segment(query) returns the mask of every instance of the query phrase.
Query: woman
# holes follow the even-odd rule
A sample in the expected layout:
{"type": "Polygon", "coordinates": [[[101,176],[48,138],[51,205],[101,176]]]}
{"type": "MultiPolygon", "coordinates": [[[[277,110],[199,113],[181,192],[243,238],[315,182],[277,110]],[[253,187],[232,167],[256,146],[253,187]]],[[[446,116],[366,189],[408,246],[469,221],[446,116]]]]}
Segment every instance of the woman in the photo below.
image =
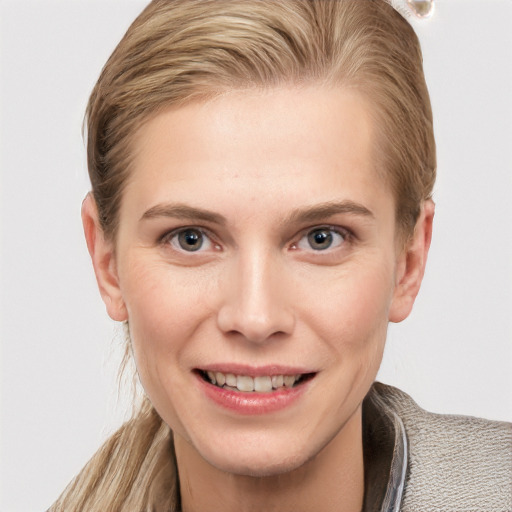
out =
{"type": "Polygon", "coordinates": [[[426,413],[401,391],[374,383],[384,347],[388,322],[399,322],[408,316],[420,287],[430,242],[434,207],[431,197],[435,176],[435,148],[430,107],[417,39],[407,22],[383,0],[307,1],[160,0],[152,2],[134,23],[105,66],[91,97],[87,113],[88,161],[92,189],[82,208],[85,233],[101,293],[110,316],[128,326],[130,345],[147,396],[137,415],[108,440],[50,510],[327,510],[510,510],[510,427],[504,423],[426,413]]]}

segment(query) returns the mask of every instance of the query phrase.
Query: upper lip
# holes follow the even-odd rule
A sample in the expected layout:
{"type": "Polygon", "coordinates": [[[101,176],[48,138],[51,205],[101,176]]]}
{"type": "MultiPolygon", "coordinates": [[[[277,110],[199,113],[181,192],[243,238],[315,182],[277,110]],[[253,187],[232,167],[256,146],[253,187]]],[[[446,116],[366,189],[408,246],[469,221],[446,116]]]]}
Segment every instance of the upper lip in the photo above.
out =
{"type": "Polygon", "coordinates": [[[313,370],[302,367],[276,364],[272,364],[260,366],[254,366],[235,363],[213,363],[198,367],[196,369],[206,372],[220,372],[226,374],[228,373],[236,375],[241,375],[253,377],[263,376],[286,375],[295,375],[317,373],[313,370]]]}

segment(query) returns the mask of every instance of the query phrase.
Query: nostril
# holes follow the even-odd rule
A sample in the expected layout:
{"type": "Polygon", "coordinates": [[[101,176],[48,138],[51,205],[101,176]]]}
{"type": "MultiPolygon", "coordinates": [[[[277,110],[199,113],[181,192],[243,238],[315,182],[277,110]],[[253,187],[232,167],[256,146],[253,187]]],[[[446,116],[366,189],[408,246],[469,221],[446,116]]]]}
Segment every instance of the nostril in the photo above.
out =
{"type": "MultiPolygon", "coordinates": [[[[233,337],[240,336],[250,342],[261,343],[271,339],[281,338],[290,334],[294,330],[295,318],[290,303],[290,297],[276,291],[269,276],[265,283],[247,278],[243,280],[231,289],[227,289],[224,302],[220,305],[217,315],[217,326],[227,336],[233,337]]],[[[258,272],[259,278],[263,277],[258,272]]]]}

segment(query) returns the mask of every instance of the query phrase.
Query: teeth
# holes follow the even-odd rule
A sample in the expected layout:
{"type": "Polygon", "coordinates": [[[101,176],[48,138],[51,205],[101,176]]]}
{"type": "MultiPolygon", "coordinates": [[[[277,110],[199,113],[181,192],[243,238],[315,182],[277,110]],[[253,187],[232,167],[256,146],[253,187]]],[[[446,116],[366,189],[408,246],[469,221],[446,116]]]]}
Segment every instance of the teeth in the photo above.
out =
{"type": "Polygon", "coordinates": [[[283,375],[280,375],[276,376],[272,376],[272,380],[271,378],[273,388],[277,388],[282,387],[284,383],[284,379],[283,375]]]}
{"type": "Polygon", "coordinates": [[[294,376],[284,376],[284,386],[287,387],[292,387],[294,384],[296,380],[296,377],[294,376]]]}
{"type": "Polygon", "coordinates": [[[232,387],[236,387],[237,383],[237,379],[235,375],[233,374],[226,374],[226,385],[232,387]]]}
{"type": "Polygon", "coordinates": [[[249,392],[254,390],[254,380],[252,377],[246,376],[237,376],[237,388],[241,391],[249,392]]]}
{"type": "Polygon", "coordinates": [[[263,376],[253,377],[241,375],[236,375],[229,373],[225,374],[221,372],[216,372],[208,371],[207,374],[211,383],[227,390],[249,392],[268,392],[285,387],[291,388],[302,376],[301,374],[297,375],[283,375],[263,376]]]}
{"type": "Polygon", "coordinates": [[[261,377],[255,377],[254,380],[254,390],[258,392],[268,392],[272,390],[272,382],[271,377],[265,376],[261,377]]]}

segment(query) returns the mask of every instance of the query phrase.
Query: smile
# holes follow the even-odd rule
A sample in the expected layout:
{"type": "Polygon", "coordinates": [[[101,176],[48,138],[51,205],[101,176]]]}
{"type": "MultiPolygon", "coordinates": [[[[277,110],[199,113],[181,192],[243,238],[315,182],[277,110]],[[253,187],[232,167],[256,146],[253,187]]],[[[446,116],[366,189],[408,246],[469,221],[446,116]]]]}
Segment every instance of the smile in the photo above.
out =
{"type": "Polygon", "coordinates": [[[300,372],[300,368],[272,367],[248,368],[237,365],[223,365],[225,368],[196,368],[195,372],[200,388],[210,401],[228,411],[237,415],[257,415],[274,413],[290,407],[306,393],[317,372],[300,372]]]}
{"type": "Polygon", "coordinates": [[[208,382],[220,388],[228,390],[249,393],[253,392],[268,393],[286,388],[292,388],[314,376],[312,373],[305,374],[287,375],[258,376],[254,377],[246,375],[236,375],[232,373],[226,373],[200,370],[199,372],[202,378],[208,382]]]}

